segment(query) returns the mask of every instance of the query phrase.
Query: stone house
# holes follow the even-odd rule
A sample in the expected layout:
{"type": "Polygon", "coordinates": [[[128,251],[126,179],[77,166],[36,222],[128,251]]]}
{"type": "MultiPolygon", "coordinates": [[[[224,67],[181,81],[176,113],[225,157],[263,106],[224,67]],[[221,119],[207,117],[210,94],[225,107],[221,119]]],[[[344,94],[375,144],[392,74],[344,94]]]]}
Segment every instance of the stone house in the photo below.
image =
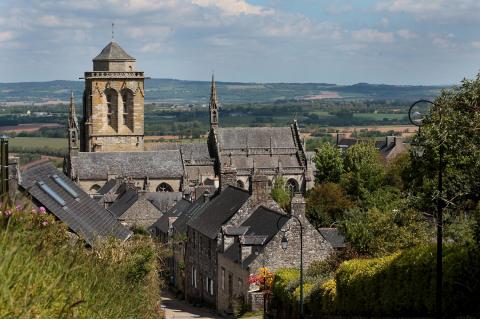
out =
{"type": "Polygon", "coordinates": [[[187,236],[185,260],[185,271],[186,285],[185,294],[186,300],[192,303],[200,303],[215,307],[217,303],[217,247],[218,235],[222,225],[232,217],[249,198],[249,192],[240,188],[233,186],[229,186],[202,206],[196,214],[187,223],[187,236]]]}
{"type": "MultiPolygon", "coordinates": [[[[245,304],[257,311],[263,302],[263,294],[258,292],[260,287],[249,285],[248,278],[254,274],[258,274],[260,269],[265,267],[270,271],[274,272],[281,268],[300,268],[300,226],[295,218],[290,214],[262,206],[258,206],[245,221],[236,226],[223,226],[222,231],[222,240],[223,244],[218,255],[218,279],[219,285],[217,310],[222,314],[231,315],[235,304],[245,304]],[[288,240],[288,247],[284,250],[280,244],[284,235],[288,240]]],[[[303,227],[303,248],[304,268],[307,268],[312,261],[323,259],[333,252],[334,248],[308,221],[305,217],[305,201],[300,195],[292,199],[291,212],[301,220],[303,227]]]]}

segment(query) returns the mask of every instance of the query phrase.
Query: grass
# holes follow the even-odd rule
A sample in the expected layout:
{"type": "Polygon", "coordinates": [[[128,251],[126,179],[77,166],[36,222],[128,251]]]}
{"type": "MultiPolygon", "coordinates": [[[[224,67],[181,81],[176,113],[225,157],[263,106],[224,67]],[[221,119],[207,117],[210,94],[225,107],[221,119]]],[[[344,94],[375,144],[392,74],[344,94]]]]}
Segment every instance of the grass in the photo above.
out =
{"type": "Polygon", "coordinates": [[[66,231],[66,227],[51,216],[33,211],[11,209],[12,216],[5,216],[6,208],[0,216],[0,318],[160,318],[159,301],[159,282],[157,274],[157,251],[153,243],[147,238],[139,238],[123,243],[111,239],[96,245],[94,249],[86,249],[81,241],[73,241],[66,231]]]}
{"type": "Polygon", "coordinates": [[[57,150],[66,150],[68,146],[68,141],[64,138],[57,138],[35,137],[15,137],[17,138],[10,139],[9,142],[10,147],[19,148],[49,148],[57,150]]]}
{"type": "Polygon", "coordinates": [[[9,147],[11,152],[22,153],[34,153],[38,154],[63,157],[67,153],[68,149],[68,143],[67,139],[61,138],[32,137],[17,137],[9,140],[9,147]]]}

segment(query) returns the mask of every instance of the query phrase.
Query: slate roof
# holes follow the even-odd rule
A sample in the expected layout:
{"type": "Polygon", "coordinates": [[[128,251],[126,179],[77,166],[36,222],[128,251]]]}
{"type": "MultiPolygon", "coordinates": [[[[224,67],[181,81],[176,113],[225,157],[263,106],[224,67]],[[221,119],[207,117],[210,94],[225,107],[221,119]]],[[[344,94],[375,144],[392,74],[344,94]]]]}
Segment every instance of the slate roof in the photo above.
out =
{"type": "Polygon", "coordinates": [[[107,46],[102,49],[101,53],[94,58],[93,61],[135,61],[135,59],[124,51],[117,43],[112,41],[107,46]]]}
{"type": "Polygon", "coordinates": [[[138,195],[136,190],[130,189],[128,189],[120,195],[112,204],[108,209],[110,211],[118,218],[126,212],[138,199],[138,195]]]}
{"type": "Polygon", "coordinates": [[[331,244],[333,248],[342,248],[346,247],[345,239],[343,235],[339,232],[337,228],[319,228],[318,230],[320,233],[325,239],[325,240],[331,244]]]}
{"type": "Polygon", "coordinates": [[[222,191],[203,206],[198,214],[186,224],[211,239],[215,239],[223,224],[229,220],[247,200],[250,196],[248,191],[233,186],[229,186],[222,191]]]}
{"type": "MultiPolygon", "coordinates": [[[[264,246],[273,238],[291,217],[282,213],[270,209],[262,206],[259,206],[241,225],[241,227],[248,227],[248,231],[242,236],[241,240],[244,245],[252,245],[250,246],[259,245],[264,246]]],[[[238,244],[234,244],[227,249],[224,254],[232,260],[238,262],[239,258],[238,249],[238,244]]],[[[242,265],[247,266],[257,257],[253,252],[243,261],[242,265]]]]}
{"type": "Polygon", "coordinates": [[[116,187],[119,186],[120,182],[116,179],[111,179],[101,187],[97,192],[97,194],[104,195],[111,191],[116,187]]]}
{"type": "Polygon", "coordinates": [[[171,208],[160,217],[150,228],[155,228],[159,230],[164,233],[168,233],[168,232],[170,225],[169,219],[173,217],[177,217],[184,213],[193,204],[189,201],[184,199],[179,200],[176,205],[171,208]]]}
{"type": "Polygon", "coordinates": [[[343,138],[336,144],[339,146],[349,147],[358,143],[358,140],[354,138],[343,138]]]}
{"type": "Polygon", "coordinates": [[[99,205],[86,193],[61,172],[50,163],[46,163],[32,167],[22,174],[22,180],[20,188],[28,193],[38,205],[42,205],[59,219],[68,225],[70,229],[79,235],[83,236],[89,244],[93,244],[97,236],[103,237],[110,236],[125,240],[131,236],[131,232],[121,225],[112,214],[99,205]]]}
{"type": "Polygon", "coordinates": [[[152,146],[152,150],[160,151],[171,150],[181,150],[182,154],[184,160],[189,161],[198,161],[211,160],[209,152],[207,142],[201,143],[162,143],[152,146]]]}
{"type": "Polygon", "coordinates": [[[181,214],[175,221],[172,225],[177,232],[180,233],[186,233],[187,229],[187,223],[193,218],[200,212],[202,207],[207,204],[204,201],[203,197],[202,197],[191,203],[191,204],[186,211],[181,214]]]}
{"type": "Polygon", "coordinates": [[[296,148],[291,127],[249,127],[247,128],[238,127],[234,128],[218,128],[217,133],[218,141],[222,149],[242,148],[246,148],[248,143],[248,148],[269,148],[271,144],[273,148],[296,148]]]}
{"type": "Polygon", "coordinates": [[[81,152],[71,158],[72,164],[79,179],[104,179],[110,174],[115,174],[119,176],[138,178],[143,178],[147,176],[150,178],[179,178],[183,176],[183,166],[179,150],[170,150],[172,151],[152,152],[81,152]]]}
{"type": "Polygon", "coordinates": [[[161,212],[165,212],[168,210],[178,202],[182,199],[182,192],[150,192],[146,194],[146,197],[152,204],[154,206],[161,212]]]}

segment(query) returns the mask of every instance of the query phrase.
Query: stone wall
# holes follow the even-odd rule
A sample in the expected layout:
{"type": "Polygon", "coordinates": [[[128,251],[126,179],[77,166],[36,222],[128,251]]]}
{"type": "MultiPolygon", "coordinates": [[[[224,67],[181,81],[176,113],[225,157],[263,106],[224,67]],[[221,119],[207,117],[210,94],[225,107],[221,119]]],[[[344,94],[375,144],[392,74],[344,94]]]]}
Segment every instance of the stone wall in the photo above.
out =
{"type": "Polygon", "coordinates": [[[248,282],[249,273],[248,270],[242,268],[240,264],[234,262],[222,254],[218,254],[218,293],[217,311],[222,314],[232,314],[235,306],[241,304],[241,302],[248,303],[247,296],[249,287],[248,282]]]}
{"type": "Polygon", "coordinates": [[[192,227],[188,227],[187,234],[188,239],[187,243],[185,261],[185,277],[186,283],[185,296],[187,301],[193,303],[199,303],[214,307],[216,307],[217,277],[217,244],[216,240],[212,240],[191,228],[192,227]],[[206,286],[207,278],[213,279],[213,289],[212,294],[209,293],[206,286]],[[192,273],[195,268],[196,272],[196,288],[192,283],[192,273]]]}
{"type": "Polygon", "coordinates": [[[149,201],[145,197],[144,192],[139,192],[139,197],[137,201],[123,214],[119,218],[119,220],[123,221],[129,226],[138,226],[142,227],[146,229],[159,219],[163,214],[149,201]]]}
{"type": "Polygon", "coordinates": [[[144,147],[143,143],[144,131],[144,77],[128,78],[128,71],[125,78],[103,78],[99,77],[91,78],[87,78],[85,84],[85,90],[87,97],[84,102],[84,119],[83,124],[89,127],[81,130],[86,134],[82,137],[87,140],[83,144],[87,148],[83,151],[142,151],[144,147]],[[108,113],[107,98],[105,92],[108,88],[116,93],[116,105],[114,105],[110,115],[111,119],[111,125],[108,121],[108,113]],[[125,114],[124,109],[122,95],[122,90],[126,90],[132,93],[133,105],[125,114]],[[127,122],[124,122],[124,113],[127,117],[127,122]]]}

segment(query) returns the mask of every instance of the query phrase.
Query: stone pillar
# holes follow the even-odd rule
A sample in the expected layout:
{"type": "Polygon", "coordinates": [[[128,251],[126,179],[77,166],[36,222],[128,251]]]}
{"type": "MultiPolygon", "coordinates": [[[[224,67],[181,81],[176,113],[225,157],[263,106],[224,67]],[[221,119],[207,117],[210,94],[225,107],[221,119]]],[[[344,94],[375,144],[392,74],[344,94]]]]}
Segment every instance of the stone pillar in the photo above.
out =
{"type": "Polygon", "coordinates": [[[228,165],[223,165],[220,172],[220,188],[221,192],[223,190],[230,185],[231,186],[236,186],[237,177],[237,173],[236,168],[233,167],[228,165]]]}
{"type": "Polygon", "coordinates": [[[270,189],[268,177],[264,175],[259,175],[255,174],[251,176],[250,183],[250,192],[252,197],[252,201],[255,203],[261,202],[265,202],[270,198],[270,194],[271,190],[270,189]]]}
{"type": "Polygon", "coordinates": [[[304,197],[300,194],[295,194],[292,199],[291,202],[290,210],[291,214],[292,214],[300,218],[304,218],[305,217],[306,207],[306,201],[304,197]]]}

